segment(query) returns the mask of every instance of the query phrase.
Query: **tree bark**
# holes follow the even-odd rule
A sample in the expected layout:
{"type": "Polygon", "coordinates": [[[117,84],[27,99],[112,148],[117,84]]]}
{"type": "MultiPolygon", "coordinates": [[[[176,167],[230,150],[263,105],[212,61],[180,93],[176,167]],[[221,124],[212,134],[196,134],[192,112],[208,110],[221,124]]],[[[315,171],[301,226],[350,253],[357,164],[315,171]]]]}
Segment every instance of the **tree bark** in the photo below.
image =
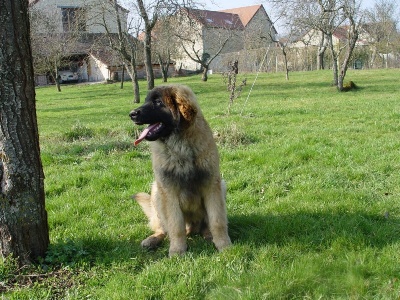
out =
{"type": "Polygon", "coordinates": [[[154,12],[153,18],[150,20],[143,1],[141,0],[137,0],[138,5],[140,14],[145,24],[144,50],[145,60],[145,64],[147,79],[147,86],[148,90],[154,89],[154,75],[152,63],[152,54],[151,45],[152,35],[152,31],[157,21],[157,12],[154,12]]]}
{"type": "Polygon", "coordinates": [[[288,82],[289,79],[289,70],[288,63],[287,54],[284,46],[282,49],[282,52],[284,57],[285,73],[285,77],[288,82]]]}
{"type": "Polygon", "coordinates": [[[45,209],[44,178],[40,155],[36,114],[34,81],[31,49],[29,35],[30,26],[27,10],[29,1],[23,0],[1,0],[0,5],[0,99],[0,237],[0,251],[3,258],[11,255],[18,259],[21,264],[28,264],[34,261],[39,256],[44,257],[49,243],[49,236],[47,220],[47,213],[45,209]]]}
{"type": "Polygon", "coordinates": [[[339,91],[343,91],[344,89],[344,79],[346,75],[350,61],[352,57],[353,51],[357,42],[359,34],[359,30],[353,16],[349,16],[348,18],[350,22],[349,31],[349,35],[347,43],[347,50],[342,64],[337,86],[339,91]]]}
{"type": "Polygon", "coordinates": [[[144,41],[145,61],[146,74],[147,82],[147,89],[150,90],[154,88],[154,75],[152,63],[151,46],[151,29],[146,28],[145,38],[144,41]]]}
{"type": "Polygon", "coordinates": [[[164,62],[160,53],[158,53],[158,58],[160,66],[163,81],[165,84],[168,80],[168,74],[170,62],[170,53],[168,49],[167,52],[166,59],[164,62]]]}
{"type": "Polygon", "coordinates": [[[209,66],[208,64],[206,65],[201,66],[203,67],[202,74],[202,81],[206,82],[208,79],[208,70],[209,66]]]}
{"type": "Polygon", "coordinates": [[[122,70],[121,79],[120,89],[123,89],[124,85],[125,69],[124,63],[122,66],[122,70]]]}
{"type": "Polygon", "coordinates": [[[140,93],[139,88],[138,77],[137,73],[136,64],[135,60],[131,60],[131,64],[127,69],[128,73],[131,78],[134,97],[133,103],[140,103],[140,93]]]}
{"type": "MultiPolygon", "coordinates": [[[[118,12],[119,9],[117,0],[114,0],[113,2],[116,18],[118,30],[118,39],[114,40],[113,36],[109,30],[104,14],[103,17],[103,22],[105,30],[106,30],[110,46],[113,50],[117,51],[126,62],[128,62],[127,71],[131,78],[134,96],[133,103],[140,103],[140,96],[138,79],[137,70],[136,55],[138,46],[136,41],[129,36],[123,29],[119,13],[118,12]]],[[[122,77],[121,88],[122,86],[123,79],[122,77]]]]}
{"type": "Polygon", "coordinates": [[[324,62],[326,47],[327,49],[326,43],[327,39],[325,38],[325,34],[324,32],[320,32],[321,36],[320,43],[318,48],[317,65],[317,70],[323,70],[325,67],[325,62],[324,62]]]}
{"type": "Polygon", "coordinates": [[[330,33],[328,34],[327,35],[328,41],[332,57],[332,63],[333,79],[333,83],[331,83],[335,86],[338,86],[338,77],[339,79],[338,70],[338,54],[336,50],[335,51],[335,46],[333,45],[332,34],[330,33]]]}

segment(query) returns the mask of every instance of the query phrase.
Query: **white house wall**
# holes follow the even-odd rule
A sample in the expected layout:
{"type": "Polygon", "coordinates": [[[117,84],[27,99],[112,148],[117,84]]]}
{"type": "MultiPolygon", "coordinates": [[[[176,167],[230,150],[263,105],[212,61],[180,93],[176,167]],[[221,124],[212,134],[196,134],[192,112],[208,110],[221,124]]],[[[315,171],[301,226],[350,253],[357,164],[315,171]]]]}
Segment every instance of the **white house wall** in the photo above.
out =
{"type": "Polygon", "coordinates": [[[87,81],[89,80],[88,73],[88,65],[86,61],[84,59],[83,62],[82,66],[79,66],[78,71],[79,77],[81,81],[87,81]]]}
{"type": "MultiPolygon", "coordinates": [[[[107,27],[109,32],[118,33],[118,26],[116,20],[114,8],[111,1],[97,0],[86,0],[87,4],[90,8],[88,12],[87,18],[88,32],[93,33],[106,33],[106,28],[105,30],[103,19],[105,20],[107,27]]],[[[121,18],[120,16],[121,24],[122,28],[126,28],[127,13],[120,10],[121,18]]]]}
{"type": "MultiPolygon", "coordinates": [[[[195,41],[194,48],[197,53],[203,53],[203,30],[201,25],[197,23],[195,24],[190,24],[183,22],[179,24],[180,34],[184,35],[186,34],[189,36],[188,39],[192,39],[195,41]],[[197,34],[193,34],[194,31],[197,34]]],[[[177,56],[173,58],[176,63],[176,68],[179,69],[180,67],[185,70],[198,70],[201,68],[200,64],[193,61],[185,52],[182,47],[177,56]]],[[[182,41],[185,47],[192,56],[195,56],[192,50],[193,46],[192,42],[188,42],[182,41]]]]}
{"type": "Polygon", "coordinates": [[[89,65],[88,69],[89,81],[92,82],[104,81],[111,78],[108,78],[110,77],[109,70],[106,65],[99,60],[94,57],[94,56],[90,55],[89,58],[89,65]]]}

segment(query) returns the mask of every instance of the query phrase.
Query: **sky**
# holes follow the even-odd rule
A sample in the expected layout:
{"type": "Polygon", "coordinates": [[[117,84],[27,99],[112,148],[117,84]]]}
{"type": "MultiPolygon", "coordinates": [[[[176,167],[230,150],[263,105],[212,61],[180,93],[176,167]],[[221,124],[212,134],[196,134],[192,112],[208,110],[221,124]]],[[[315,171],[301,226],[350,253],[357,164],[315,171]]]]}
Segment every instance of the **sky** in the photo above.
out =
{"type": "MultiPolygon", "coordinates": [[[[214,10],[220,10],[234,8],[246,6],[249,6],[257,4],[263,4],[267,11],[268,13],[268,1],[256,0],[213,0],[211,1],[203,1],[207,4],[206,5],[205,9],[214,10]]],[[[375,0],[360,0],[362,1],[362,5],[364,8],[368,8],[372,7],[375,0]]]]}

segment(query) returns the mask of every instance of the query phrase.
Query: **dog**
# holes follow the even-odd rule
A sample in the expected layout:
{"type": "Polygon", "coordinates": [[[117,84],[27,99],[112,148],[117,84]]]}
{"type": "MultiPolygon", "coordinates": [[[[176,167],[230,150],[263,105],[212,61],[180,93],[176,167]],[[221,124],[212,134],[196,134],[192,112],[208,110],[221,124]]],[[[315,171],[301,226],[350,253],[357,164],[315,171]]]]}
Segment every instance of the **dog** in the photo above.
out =
{"type": "Polygon", "coordinates": [[[143,105],[131,111],[129,115],[132,121],[137,125],[150,124],[136,139],[135,145],[144,140],[150,141],[152,164],[155,180],[152,185],[151,194],[139,193],[133,196],[136,200],[149,220],[149,226],[155,232],[141,242],[142,247],[149,249],[156,249],[168,234],[170,242],[169,256],[184,254],[187,250],[187,244],[186,235],[200,233],[206,240],[212,240],[217,249],[221,251],[232,244],[228,232],[228,225],[226,207],[226,184],[221,178],[219,166],[219,156],[212,132],[202,113],[195,96],[191,89],[183,85],[163,85],[155,88],[149,92],[143,105]]]}

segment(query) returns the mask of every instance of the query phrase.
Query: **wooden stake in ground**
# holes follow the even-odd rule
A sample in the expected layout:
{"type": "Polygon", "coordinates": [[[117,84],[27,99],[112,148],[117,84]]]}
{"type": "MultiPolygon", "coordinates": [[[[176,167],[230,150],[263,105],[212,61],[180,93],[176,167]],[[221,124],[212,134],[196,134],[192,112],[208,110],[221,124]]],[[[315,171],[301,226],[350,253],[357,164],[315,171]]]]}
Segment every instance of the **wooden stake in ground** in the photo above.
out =
{"type": "Polygon", "coordinates": [[[236,79],[238,72],[238,60],[229,63],[230,71],[225,75],[227,78],[227,89],[230,93],[230,98],[228,108],[228,113],[230,113],[230,111],[235,99],[239,97],[243,87],[244,86],[246,85],[246,79],[244,79],[240,85],[236,87],[236,79]]]}

